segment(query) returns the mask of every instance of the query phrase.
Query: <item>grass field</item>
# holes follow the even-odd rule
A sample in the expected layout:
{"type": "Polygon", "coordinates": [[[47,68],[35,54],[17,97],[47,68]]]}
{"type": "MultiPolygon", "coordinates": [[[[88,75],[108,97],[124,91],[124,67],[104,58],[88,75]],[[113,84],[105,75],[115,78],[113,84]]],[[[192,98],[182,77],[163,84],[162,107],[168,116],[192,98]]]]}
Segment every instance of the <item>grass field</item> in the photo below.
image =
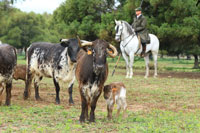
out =
{"type": "MultiPolygon", "coordinates": [[[[126,119],[121,116],[117,118],[115,116],[112,121],[107,120],[106,103],[101,94],[96,110],[96,123],[89,123],[79,124],[79,118],[81,109],[79,93],[76,82],[73,91],[73,98],[75,102],[75,106],[68,106],[68,90],[63,85],[60,96],[61,100],[61,105],[55,105],[55,92],[52,79],[46,78],[42,81],[40,88],[40,95],[43,100],[37,102],[34,98],[34,89],[32,88],[31,98],[25,102],[23,99],[24,81],[14,81],[13,85],[11,105],[10,107],[2,106],[0,108],[0,132],[48,132],[52,133],[57,132],[138,132],[200,132],[200,69],[192,69],[193,65],[193,60],[178,60],[171,58],[167,58],[163,59],[159,59],[158,64],[158,78],[153,78],[153,69],[148,79],[144,79],[144,75],[145,71],[144,66],[144,61],[141,59],[136,61],[134,65],[134,77],[131,79],[126,79],[125,76],[126,72],[125,67],[125,62],[121,59],[115,74],[112,78],[111,75],[116,60],[108,59],[109,65],[109,76],[106,84],[113,82],[120,81],[124,82],[127,88],[127,97],[128,109],[126,119]]],[[[18,64],[25,64],[24,57],[20,56],[18,59],[18,64]]],[[[116,106],[113,115],[114,117],[116,113],[116,106]]]]}

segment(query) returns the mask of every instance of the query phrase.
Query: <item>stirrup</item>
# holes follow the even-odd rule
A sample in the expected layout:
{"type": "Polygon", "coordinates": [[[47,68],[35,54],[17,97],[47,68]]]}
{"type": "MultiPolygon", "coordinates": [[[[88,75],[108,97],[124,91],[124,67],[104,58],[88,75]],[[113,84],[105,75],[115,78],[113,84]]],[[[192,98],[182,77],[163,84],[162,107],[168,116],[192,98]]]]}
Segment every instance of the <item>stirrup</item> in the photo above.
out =
{"type": "Polygon", "coordinates": [[[142,53],[141,52],[140,57],[143,57],[141,58],[145,57],[146,53],[144,53],[146,52],[142,53]]]}

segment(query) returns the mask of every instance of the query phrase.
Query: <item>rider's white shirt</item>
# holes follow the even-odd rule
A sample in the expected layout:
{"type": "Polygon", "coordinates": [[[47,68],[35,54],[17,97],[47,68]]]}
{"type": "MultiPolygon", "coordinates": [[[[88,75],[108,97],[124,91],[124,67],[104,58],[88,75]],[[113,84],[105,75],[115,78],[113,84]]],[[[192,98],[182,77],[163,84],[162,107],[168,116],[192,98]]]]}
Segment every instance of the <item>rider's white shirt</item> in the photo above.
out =
{"type": "Polygon", "coordinates": [[[143,14],[141,14],[137,16],[137,20],[141,15],[143,14]]]}

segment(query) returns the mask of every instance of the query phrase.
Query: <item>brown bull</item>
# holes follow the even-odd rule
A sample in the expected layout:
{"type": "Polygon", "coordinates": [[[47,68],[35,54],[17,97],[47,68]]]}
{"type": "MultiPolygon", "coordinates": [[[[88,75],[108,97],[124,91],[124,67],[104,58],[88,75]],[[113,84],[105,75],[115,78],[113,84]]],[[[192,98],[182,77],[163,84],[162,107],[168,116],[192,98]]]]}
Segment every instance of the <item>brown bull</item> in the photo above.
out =
{"type": "Polygon", "coordinates": [[[103,40],[96,40],[93,42],[88,42],[80,44],[80,46],[83,49],[79,51],[77,63],[76,73],[76,77],[78,81],[81,98],[81,105],[82,109],[80,117],[80,122],[85,122],[85,119],[88,119],[88,108],[91,107],[89,122],[94,122],[95,120],[95,113],[94,113],[98,99],[101,94],[103,87],[108,75],[108,65],[106,59],[108,54],[109,55],[114,58],[117,54],[117,52],[116,48],[107,42],[103,40]],[[109,51],[111,50],[112,52],[109,51]]]}

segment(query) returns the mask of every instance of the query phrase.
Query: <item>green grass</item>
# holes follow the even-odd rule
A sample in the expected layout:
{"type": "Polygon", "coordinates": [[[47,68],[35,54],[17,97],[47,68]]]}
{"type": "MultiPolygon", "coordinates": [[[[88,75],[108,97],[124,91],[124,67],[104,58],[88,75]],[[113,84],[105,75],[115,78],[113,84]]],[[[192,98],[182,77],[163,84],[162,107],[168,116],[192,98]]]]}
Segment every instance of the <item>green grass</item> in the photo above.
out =
{"type": "MultiPolygon", "coordinates": [[[[167,57],[162,59],[160,57],[158,60],[158,70],[161,71],[168,71],[185,72],[200,72],[200,69],[193,69],[194,64],[194,60],[190,60],[182,59],[178,60],[174,58],[167,57]]],[[[145,69],[145,64],[144,59],[136,56],[135,59],[133,66],[133,69],[145,69]]],[[[121,68],[125,69],[125,62],[123,58],[124,57],[121,57],[119,62],[118,67],[121,68]]],[[[113,59],[109,58],[108,61],[113,64],[110,64],[111,67],[114,67],[115,65],[116,60],[117,62],[117,58],[113,59]]],[[[150,66],[153,66],[154,61],[150,61],[150,66]]]]}
{"type": "MultiPolygon", "coordinates": [[[[160,57],[158,60],[158,70],[163,71],[168,71],[185,72],[200,72],[200,69],[193,69],[194,64],[194,60],[179,59],[178,61],[177,59],[170,57],[172,58],[169,57],[165,58],[162,59],[160,57]]],[[[145,64],[144,59],[137,56],[135,58],[135,63],[134,61],[133,68],[136,69],[145,69],[145,64]]],[[[116,59],[108,58],[109,66],[110,67],[114,67],[115,65],[116,60],[117,62],[118,57],[114,58],[116,59]]],[[[122,68],[125,69],[125,62],[123,58],[122,56],[118,64],[118,68],[122,68]]],[[[25,58],[22,54],[22,56],[18,56],[18,64],[26,64],[25,58]]],[[[153,66],[153,61],[150,61],[150,66],[153,66]]]]}
{"type": "MultiPolygon", "coordinates": [[[[111,75],[113,69],[116,61],[109,58],[109,76],[106,84],[117,81],[121,81],[127,86],[127,101],[128,105],[127,116],[125,119],[120,115],[117,119],[115,116],[110,122],[107,118],[106,103],[102,96],[99,99],[95,113],[96,113],[96,123],[87,123],[80,124],[79,119],[81,108],[80,99],[77,82],[75,84],[73,92],[73,97],[75,101],[75,106],[68,106],[68,91],[64,85],[61,91],[61,105],[55,105],[55,92],[52,79],[46,78],[42,81],[40,89],[40,94],[44,101],[39,102],[34,100],[34,91],[32,88],[32,94],[30,99],[26,101],[23,100],[24,81],[14,81],[13,87],[12,105],[8,107],[4,106],[0,106],[0,132],[4,133],[15,132],[25,133],[34,132],[48,132],[52,133],[57,132],[117,132],[137,133],[144,132],[148,133],[151,132],[195,132],[200,132],[200,78],[193,79],[186,77],[174,78],[176,77],[163,77],[153,78],[152,76],[147,79],[142,78],[145,75],[136,75],[131,79],[126,79],[125,76],[126,71],[124,67],[126,63],[121,59],[115,74],[112,78],[111,75]]],[[[193,61],[169,59],[159,59],[159,69],[158,74],[161,72],[192,72],[200,74],[198,69],[192,69],[193,65],[193,61]]],[[[135,63],[134,72],[139,72],[144,73],[144,61],[140,60],[135,63]]],[[[18,63],[25,64],[25,61],[23,57],[18,57],[18,63]]],[[[113,117],[116,113],[116,105],[113,115],[113,117]]]]}

